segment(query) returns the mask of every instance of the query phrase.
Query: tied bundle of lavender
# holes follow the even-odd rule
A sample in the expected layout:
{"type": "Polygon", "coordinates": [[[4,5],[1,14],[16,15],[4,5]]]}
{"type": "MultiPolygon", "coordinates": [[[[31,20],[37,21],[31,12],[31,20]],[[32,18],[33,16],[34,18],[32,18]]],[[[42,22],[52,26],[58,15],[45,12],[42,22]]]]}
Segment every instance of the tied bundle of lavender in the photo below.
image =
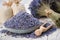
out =
{"type": "Polygon", "coordinates": [[[30,5],[29,9],[30,9],[33,16],[37,18],[41,18],[39,17],[44,16],[45,17],[46,16],[45,9],[50,9],[55,11],[56,12],[60,13],[60,1],[58,0],[33,0],[30,5]]]}
{"type": "Polygon", "coordinates": [[[32,1],[31,6],[30,5],[31,13],[36,17],[37,16],[37,18],[41,17],[41,16],[50,16],[48,18],[51,18],[55,23],[57,25],[57,27],[60,27],[60,1],[59,0],[38,0],[38,1],[34,0],[32,1]],[[48,15],[47,12],[45,12],[46,9],[48,11],[48,10],[51,10],[50,13],[48,12],[48,15]],[[37,15],[37,14],[39,14],[37,15]],[[33,4],[34,3],[34,4],[33,4]],[[47,14],[47,15],[46,14],[47,14]],[[38,16],[39,15],[39,16],[38,16]]]}

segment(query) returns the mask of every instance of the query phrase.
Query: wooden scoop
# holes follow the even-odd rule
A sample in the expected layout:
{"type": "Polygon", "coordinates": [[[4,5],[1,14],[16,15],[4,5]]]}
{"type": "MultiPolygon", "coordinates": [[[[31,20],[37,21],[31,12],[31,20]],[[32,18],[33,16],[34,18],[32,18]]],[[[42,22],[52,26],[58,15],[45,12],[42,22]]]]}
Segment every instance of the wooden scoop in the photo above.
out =
{"type": "Polygon", "coordinates": [[[45,27],[43,26],[48,24],[44,23],[45,24],[41,25],[39,29],[35,30],[35,34],[36,36],[40,36],[43,32],[45,32],[52,27],[52,24],[51,24],[47,27],[45,27]]]}

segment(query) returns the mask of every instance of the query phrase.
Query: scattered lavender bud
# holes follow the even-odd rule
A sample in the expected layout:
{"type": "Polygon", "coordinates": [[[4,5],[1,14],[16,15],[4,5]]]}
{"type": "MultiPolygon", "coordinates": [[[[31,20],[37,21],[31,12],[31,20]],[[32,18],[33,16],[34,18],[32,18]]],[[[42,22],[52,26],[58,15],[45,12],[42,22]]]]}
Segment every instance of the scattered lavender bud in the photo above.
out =
{"type": "Polygon", "coordinates": [[[50,23],[47,23],[43,26],[46,27],[46,28],[51,25],[50,23]]]}
{"type": "Polygon", "coordinates": [[[2,33],[7,33],[9,31],[5,30],[1,30],[3,31],[0,31],[2,33]]]}

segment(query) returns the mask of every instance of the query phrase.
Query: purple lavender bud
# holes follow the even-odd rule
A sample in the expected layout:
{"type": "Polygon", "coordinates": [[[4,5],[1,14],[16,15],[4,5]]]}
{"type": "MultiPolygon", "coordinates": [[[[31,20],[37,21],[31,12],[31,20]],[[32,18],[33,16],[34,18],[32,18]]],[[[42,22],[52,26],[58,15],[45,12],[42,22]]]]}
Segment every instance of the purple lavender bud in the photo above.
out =
{"type": "Polygon", "coordinates": [[[52,24],[49,23],[47,23],[43,26],[46,28],[52,24]]]}

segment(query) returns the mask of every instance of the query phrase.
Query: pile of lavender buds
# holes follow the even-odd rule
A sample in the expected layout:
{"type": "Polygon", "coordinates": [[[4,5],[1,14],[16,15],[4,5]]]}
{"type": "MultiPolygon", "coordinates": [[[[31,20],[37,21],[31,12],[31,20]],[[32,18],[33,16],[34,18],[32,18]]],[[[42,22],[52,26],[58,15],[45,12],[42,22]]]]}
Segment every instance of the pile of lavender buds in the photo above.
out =
{"type": "Polygon", "coordinates": [[[42,24],[39,20],[35,18],[31,15],[25,12],[22,11],[20,12],[16,15],[11,18],[4,23],[4,26],[7,28],[20,29],[24,30],[25,29],[32,28],[30,27],[35,27],[42,24]]]}

